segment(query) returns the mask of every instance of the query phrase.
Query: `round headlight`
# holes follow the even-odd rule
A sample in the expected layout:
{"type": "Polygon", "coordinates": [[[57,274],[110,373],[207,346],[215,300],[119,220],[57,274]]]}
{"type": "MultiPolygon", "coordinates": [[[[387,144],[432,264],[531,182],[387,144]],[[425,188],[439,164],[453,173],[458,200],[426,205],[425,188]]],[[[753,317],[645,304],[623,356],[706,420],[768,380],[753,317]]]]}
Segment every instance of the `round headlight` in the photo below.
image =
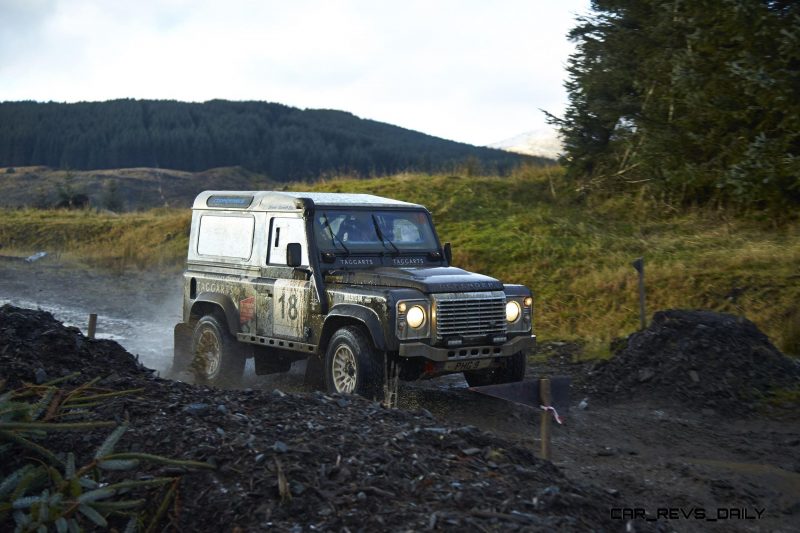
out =
{"type": "Polygon", "coordinates": [[[521,309],[519,303],[515,301],[509,301],[506,305],[506,318],[509,323],[513,323],[518,319],[521,313],[521,309]]]}
{"type": "Polygon", "coordinates": [[[412,328],[417,329],[421,327],[425,322],[425,311],[421,306],[415,305],[408,310],[406,317],[407,324],[412,328]]]}

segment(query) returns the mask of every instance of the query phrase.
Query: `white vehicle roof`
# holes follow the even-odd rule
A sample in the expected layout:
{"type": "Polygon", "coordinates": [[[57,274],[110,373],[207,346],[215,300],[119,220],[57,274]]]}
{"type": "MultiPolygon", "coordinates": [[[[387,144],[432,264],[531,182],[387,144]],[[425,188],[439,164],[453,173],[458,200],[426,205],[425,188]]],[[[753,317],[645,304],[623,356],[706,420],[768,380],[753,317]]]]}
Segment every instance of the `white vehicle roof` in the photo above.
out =
{"type": "Polygon", "coordinates": [[[425,208],[420,205],[368,194],[339,193],[298,192],[288,191],[204,191],[197,196],[193,205],[193,209],[238,209],[256,211],[271,209],[278,210],[288,210],[303,209],[304,200],[311,200],[316,206],[333,207],[358,207],[395,208],[399,207],[414,208],[425,208]]]}

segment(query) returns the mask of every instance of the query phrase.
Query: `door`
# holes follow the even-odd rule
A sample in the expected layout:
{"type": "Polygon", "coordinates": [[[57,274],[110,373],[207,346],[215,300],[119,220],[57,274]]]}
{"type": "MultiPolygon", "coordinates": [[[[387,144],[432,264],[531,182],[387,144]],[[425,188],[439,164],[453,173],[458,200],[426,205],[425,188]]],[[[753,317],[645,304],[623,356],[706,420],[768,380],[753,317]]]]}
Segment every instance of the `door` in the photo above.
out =
{"type": "Polygon", "coordinates": [[[273,216],[270,221],[269,243],[263,280],[265,286],[269,286],[268,295],[261,296],[266,315],[261,335],[300,341],[306,341],[312,286],[302,269],[308,269],[308,246],[305,228],[305,222],[302,218],[286,216],[273,216]],[[301,270],[297,270],[287,265],[286,251],[288,243],[299,243],[302,248],[301,270]]]}

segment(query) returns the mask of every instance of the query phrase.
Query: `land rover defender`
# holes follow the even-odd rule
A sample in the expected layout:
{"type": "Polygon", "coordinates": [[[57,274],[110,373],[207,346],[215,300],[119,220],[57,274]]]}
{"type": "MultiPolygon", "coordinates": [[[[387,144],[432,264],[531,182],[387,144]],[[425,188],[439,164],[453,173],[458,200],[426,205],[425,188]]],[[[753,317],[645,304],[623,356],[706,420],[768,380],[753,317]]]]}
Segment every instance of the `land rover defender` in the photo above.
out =
{"type": "Polygon", "coordinates": [[[261,191],[207,191],[198,195],[193,206],[187,264],[184,276],[183,321],[175,326],[174,372],[192,372],[198,381],[220,386],[234,386],[242,376],[246,359],[252,357],[258,375],[287,371],[294,360],[307,359],[306,381],[329,391],[361,394],[371,398],[381,396],[387,365],[397,369],[400,379],[413,380],[462,371],[471,386],[520,381],[524,375],[527,357],[534,344],[531,291],[520,285],[505,285],[495,279],[452,267],[450,243],[441,244],[426,207],[373,195],[261,191]]]}

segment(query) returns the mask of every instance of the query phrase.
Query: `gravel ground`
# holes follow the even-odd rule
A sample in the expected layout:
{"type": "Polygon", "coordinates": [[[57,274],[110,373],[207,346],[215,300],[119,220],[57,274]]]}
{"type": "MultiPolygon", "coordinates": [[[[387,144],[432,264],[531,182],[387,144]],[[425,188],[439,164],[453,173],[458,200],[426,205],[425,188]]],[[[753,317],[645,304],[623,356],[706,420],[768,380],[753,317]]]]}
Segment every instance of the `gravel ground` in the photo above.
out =
{"type": "MultiPolygon", "coordinates": [[[[138,393],[109,400],[94,409],[96,418],[128,420],[131,427],[124,438],[129,450],[211,463],[215,470],[185,475],[180,488],[180,509],[173,509],[170,527],[190,531],[254,530],[272,528],[289,531],[461,530],[465,528],[498,531],[553,531],[622,530],[625,524],[612,522],[608,510],[614,498],[604,491],[568,480],[552,463],[538,459],[528,448],[474,427],[442,424],[423,410],[415,412],[388,409],[359,397],[318,393],[288,394],[278,391],[209,389],[156,378],[114,341],[86,339],[76,328],[65,328],[48,313],[7,306],[0,307],[0,367],[8,389],[82,372],[67,382],[79,383],[90,377],[102,377],[98,385],[110,391],[139,389],[138,393]]],[[[75,434],[60,432],[47,438],[46,446],[59,455],[72,450],[82,465],[102,442],[106,433],[97,430],[75,434]]],[[[6,476],[26,460],[25,454],[17,453],[5,457],[0,475],[6,476]]]]}
{"type": "MultiPolygon", "coordinates": [[[[536,459],[538,411],[469,392],[460,376],[400,385],[400,410],[389,411],[364,400],[303,393],[302,372],[245,379],[250,391],[216,391],[160,380],[141,370],[110,341],[88,341],[72,331],[79,355],[63,359],[34,336],[18,346],[25,357],[9,357],[7,343],[0,338],[0,374],[32,380],[38,367],[56,377],[76,366],[106,377],[106,387],[128,387],[147,382],[140,397],[116,400],[104,414],[122,420],[126,412],[135,423],[120,444],[170,455],[217,461],[215,473],[187,473],[181,486],[182,511],[173,523],[189,531],[186,509],[217,529],[259,529],[271,522],[277,530],[355,530],[384,529],[426,529],[547,530],[553,528],[625,531],[628,513],[646,513],[646,517],[667,516],[666,525],[637,521],[633,530],[660,527],[681,531],[797,531],[800,515],[800,406],[789,401],[767,408],[756,400],[771,386],[798,387],[797,378],[774,371],[787,361],[744,321],[723,316],[710,323],[666,316],[656,319],[649,330],[632,336],[609,363],[575,362],[581,346],[565,342],[542,345],[543,361],[529,367],[529,379],[547,375],[569,375],[573,381],[572,405],[564,425],[553,427],[553,464],[536,459]],[[294,487],[291,502],[280,501],[278,469],[294,487]],[[78,345],[105,346],[96,364],[78,345]],[[566,507],[537,508],[555,495],[566,507]],[[370,441],[363,457],[399,465],[379,467],[358,455],[370,441]],[[348,511],[365,506],[372,511],[349,518],[348,511]],[[400,499],[397,523],[391,521],[394,499],[400,499]],[[674,359],[692,356],[692,366],[683,366],[674,359]],[[395,495],[391,497],[362,487],[374,487],[395,495]],[[238,471],[248,483],[237,487],[238,471]],[[499,462],[494,450],[502,450],[504,462],[499,462]],[[48,362],[32,363],[44,354],[48,362]],[[470,486],[486,482],[494,488],[470,486]],[[733,365],[723,359],[731,352],[733,365]],[[727,399],[741,393],[732,405],[727,399]]],[[[136,323],[176,312],[180,305],[175,276],[156,273],[117,276],[81,270],[46,259],[33,264],[0,264],[0,297],[10,301],[30,300],[48,310],[52,304],[80,304],[82,311],[99,311],[101,327],[108,316],[123,316],[136,323]]],[[[145,362],[150,366],[167,366],[171,339],[163,338],[145,362]]],[[[173,324],[152,324],[145,335],[157,340],[156,327],[168,331],[173,324]]],[[[133,332],[120,342],[130,349],[133,332]]],[[[44,339],[53,334],[38,330],[44,339]]]]}

